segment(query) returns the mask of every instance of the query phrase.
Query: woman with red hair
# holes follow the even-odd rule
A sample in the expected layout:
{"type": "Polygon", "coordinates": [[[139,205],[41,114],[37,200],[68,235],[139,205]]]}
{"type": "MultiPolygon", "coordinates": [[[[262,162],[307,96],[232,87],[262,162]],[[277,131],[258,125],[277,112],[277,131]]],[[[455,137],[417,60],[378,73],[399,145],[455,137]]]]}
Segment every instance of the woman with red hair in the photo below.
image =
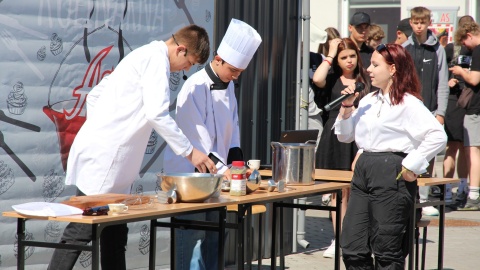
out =
{"type": "MultiPolygon", "coordinates": [[[[346,269],[404,269],[406,257],[408,253],[408,234],[411,214],[413,210],[417,175],[425,172],[430,160],[445,147],[447,139],[444,129],[422,102],[420,91],[421,87],[411,57],[402,46],[395,44],[380,44],[372,55],[371,64],[367,69],[373,86],[380,88],[361,99],[357,109],[353,106],[357,93],[344,101],[338,117],[334,126],[338,139],[343,142],[355,141],[358,147],[364,151],[359,157],[354,170],[349,201],[342,227],[341,244],[346,269]],[[372,252],[376,257],[373,263],[372,252]]],[[[348,87],[341,94],[354,94],[354,87],[348,87]]]]}
{"type": "MultiPolygon", "coordinates": [[[[329,41],[328,52],[324,60],[314,73],[312,80],[319,89],[318,91],[323,92],[323,95],[328,97],[328,102],[335,100],[341,96],[341,91],[347,87],[353,85],[359,82],[366,84],[365,89],[360,94],[354,103],[358,104],[358,101],[370,91],[370,83],[368,79],[368,75],[363,66],[359,51],[355,42],[349,38],[335,38],[329,41]]],[[[334,107],[329,111],[327,120],[322,131],[315,158],[316,164],[316,168],[320,169],[343,170],[351,170],[352,163],[358,150],[354,142],[348,144],[339,142],[332,129],[334,123],[339,113],[339,107],[334,107]]],[[[327,258],[333,258],[335,255],[335,242],[333,239],[330,245],[324,252],[323,256],[327,258]]],[[[349,191],[347,188],[342,191],[342,214],[345,213],[349,191]]],[[[332,211],[332,221],[335,234],[336,220],[336,214],[332,211]]],[[[335,206],[337,202],[335,195],[332,195],[331,206],[335,206]]],[[[344,220],[342,215],[340,220],[344,220]]]]}

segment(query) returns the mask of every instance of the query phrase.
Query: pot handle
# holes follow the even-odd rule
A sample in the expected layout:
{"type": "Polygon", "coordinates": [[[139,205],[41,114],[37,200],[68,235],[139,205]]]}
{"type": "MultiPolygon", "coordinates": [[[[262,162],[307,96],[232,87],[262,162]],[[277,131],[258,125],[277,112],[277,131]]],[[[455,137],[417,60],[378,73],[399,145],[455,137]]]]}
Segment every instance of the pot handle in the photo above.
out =
{"type": "Polygon", "coordinates": [[[309,140],[304,143],[306,144],[316,144],[316,140],[309,140]]]}
{"type": "Polygon", "coordinates": [[[174,183],[173,187],[166,193],[167,197],[167,202],[168,204],[172,204],[177,202],[177,192],[176,194],[177,187],[175,183],[174,183]]]}
{"type": "Polygon", "coordinates": [[[173,204],[177,202],[177,194],[175,190],[170,190],[172,191],[167,192],[167,203],[169,204],[173,204]]]}
{"type": "Polygon", "coordinates": [[[279,142],[271,142],[271,147],[274,148],[275,146],[279,146],[283,148],[286,148],[279,142]]]}

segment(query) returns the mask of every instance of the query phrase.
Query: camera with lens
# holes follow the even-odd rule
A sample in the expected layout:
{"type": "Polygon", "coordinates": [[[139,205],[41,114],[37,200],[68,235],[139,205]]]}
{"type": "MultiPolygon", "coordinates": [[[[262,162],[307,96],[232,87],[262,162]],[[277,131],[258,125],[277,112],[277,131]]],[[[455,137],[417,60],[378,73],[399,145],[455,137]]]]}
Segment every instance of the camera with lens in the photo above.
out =
{"type": "Polygon", "coordinates": [[[471,56],[463,55],[459,55],[454,63],[454,65],[461,66],[459,67],[465,68],[469,68],[471,63],[472,58],[471,56]]]}

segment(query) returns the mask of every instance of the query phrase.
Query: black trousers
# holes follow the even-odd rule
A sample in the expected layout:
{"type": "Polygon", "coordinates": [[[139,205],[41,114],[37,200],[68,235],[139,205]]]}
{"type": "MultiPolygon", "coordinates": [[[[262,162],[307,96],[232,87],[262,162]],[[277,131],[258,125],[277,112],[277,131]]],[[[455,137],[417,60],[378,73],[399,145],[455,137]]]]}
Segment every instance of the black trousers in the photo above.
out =
{"type": "MultiPolygon", "coordinates": [[[[125,254],[128,237],[128,228],[126,224],[119,224],[105,227],[100,236],[100,261],[102,270],[126,270],[126,265],[125,254]]],[[[80,262],[84,268],[90,267],[91,263],[91,256],[81,256],[81,251],[65,249],[55,249],[48,267],[48,270],[68,270],[73,268],[78,258],[80,257],[80,262]]],[[[66,227],[59,243],[82,245],[87,245],[92,240],[92,225],[79,223],[69,223],[66,227]]],[[[77,191],[77,196],[84,196],[83,192],[77,191]]]]}
{"type": "Polygon", "coordinates": [[[408,247],[409,241],[408,234],[410,219],[414,206],[414,194],[416,187],[416,182],[409,182],[396,178],[402,167],[401,163],[405,155],[391,152],[378,153],[364,152],[357,161],[351,185],[351,191],[347,209],[344,219],[340,243],[342,249],[344,262],[347,270],[356,269],[405,269],[405,258],[408,254],[408,247]],[[375,264],[373,261],[372,252],[375,256],[375,264]]]}

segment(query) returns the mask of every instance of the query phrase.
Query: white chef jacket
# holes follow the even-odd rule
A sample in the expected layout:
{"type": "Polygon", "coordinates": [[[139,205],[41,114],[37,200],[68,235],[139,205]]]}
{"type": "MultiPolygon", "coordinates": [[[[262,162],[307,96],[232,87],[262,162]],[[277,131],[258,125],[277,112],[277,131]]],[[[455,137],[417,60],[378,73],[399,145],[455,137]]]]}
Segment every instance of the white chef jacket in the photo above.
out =
{"type": "Polygon", "coordinates": [[[167,46],[163,41],[154,41],[129,53],[117,66],[113,72],[92,89],[87,99],[87,119],[75,138],[70,151],[67,165],[66,184],[75,185],[86,195],[110,193],[128,193],[139,172],[149,137],[153,128],[161,135],[177,154],[185,156],[191,152],[193,147],[169,114],[169,81],[170,67],[167,46]]]}
{"type": "Polygon", "coordinates": [[[403,166],[417,174],[425,173],[430,161],[438,153],[445,148],[447,141],[447,137],[444,129],[432,114],[424,105],[422,101],[409,94],[404,95],[403,103],[392,106],[389,95],[384,96],[381,91],[376,95],[372,92],[360,100],[359,107],[352,114],[352,116],[344,120],[339,116],[334,124],[335,132],[340,142],[350,142],[355,141],[359,149],[368,152],[399,152],[408,153],[402,162],[403,166]]]}
{"type": "MultiPolygon", "coordinates": [[[[176,112],[176,121],[178,125],[186,135],[194,147],[207,154],[214,153],[226,165],[229,149],[235,147],[240,147],[240,137],[238,119],[238,111],[237,102],[234,91],[234,83],[230,82],[226,90],[209,90],[213,82],[204,69],[195,73],[187,79],[177,97],[176,112]]],[[[164,156],[164,170],[166,173],[175,172],[194,172],[194,166],[186,159],[180,156],[175,155],[170,147],[167,146],[164,156]]],[[[223,173],[228,169],[225,165],[217,164],[218,173],[223,173]]]]}

